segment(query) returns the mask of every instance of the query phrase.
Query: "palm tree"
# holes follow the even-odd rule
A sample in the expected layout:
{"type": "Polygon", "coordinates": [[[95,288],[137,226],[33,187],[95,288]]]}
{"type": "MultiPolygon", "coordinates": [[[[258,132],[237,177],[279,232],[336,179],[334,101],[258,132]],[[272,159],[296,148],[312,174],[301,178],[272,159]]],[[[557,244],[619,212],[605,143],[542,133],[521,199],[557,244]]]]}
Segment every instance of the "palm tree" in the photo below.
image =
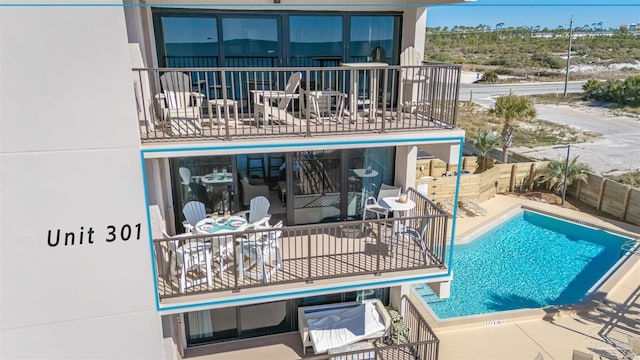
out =
{"type": "Polygon", "coordinates": [[[566,185],[567,187],[576,182],[580,181],[587,182],[587,176],[586,172],[590,170],[590,168],[588,164],[581,162],[577,163],[578,155],[568,162],[568,168],[566,160],[556,160],[549,163],[546,169],[541,172],[547,177],[544,181],[550,183],[550,190],[557,193],[561,192],[565,181],[565,173],[566,175],[566,185]]]}
{"type": "Polygon", "coordinates": [[[533,102],[529,97],[514,95],[504,95],[506,96],[501,96],[496,99],[495,107],[490,112],[505,121],[501,135],[501,143],[503,151],[503,163],[508,163],[508,148],[512,147],[513,139],[513,133],[514,129],[513,124],[516,121],[535,118],[536,112],[533,102]]]}
{"type": "Polygon", "coordinates": [[[488,153],[500,142],[500,138],[494,132],[487,128],[480,131],[476,140],[475,145],[481,153],[480,172],[484,171],[486,168],[486,161],[488,153]]]}

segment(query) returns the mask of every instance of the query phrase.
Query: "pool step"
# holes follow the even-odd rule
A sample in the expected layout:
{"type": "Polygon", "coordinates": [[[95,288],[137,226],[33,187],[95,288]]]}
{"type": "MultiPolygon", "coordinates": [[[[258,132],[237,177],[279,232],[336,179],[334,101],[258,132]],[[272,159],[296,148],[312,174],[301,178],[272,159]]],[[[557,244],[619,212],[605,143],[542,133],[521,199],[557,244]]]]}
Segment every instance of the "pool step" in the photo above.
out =
{"type": "Polygon", "coordinates": [[[442,302],[446,300],[447,299],[442,299],[438,297],[428,285],[423,285],[415,288],[416,291],[422,298],[426,303],[431,303],[442,302]]]}

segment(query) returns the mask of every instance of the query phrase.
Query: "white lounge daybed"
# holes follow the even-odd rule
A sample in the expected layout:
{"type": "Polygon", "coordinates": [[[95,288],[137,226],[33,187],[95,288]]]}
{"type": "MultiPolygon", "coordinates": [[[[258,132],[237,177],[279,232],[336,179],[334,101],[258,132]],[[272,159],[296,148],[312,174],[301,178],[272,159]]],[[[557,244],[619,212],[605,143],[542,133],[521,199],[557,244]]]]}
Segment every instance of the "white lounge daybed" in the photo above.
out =
{"type": "Polygon", "coordinates": [[[382,303],[376,299],[353,302],[314,306],[302,307],[298,308],[298,315],[299,329],[303,344],[303,354],[308,346],[312,346],[316,354],[324,353],[331,349],[355,343],[362,340],[381,338],[387,335],[392,321],[382,303]]]}

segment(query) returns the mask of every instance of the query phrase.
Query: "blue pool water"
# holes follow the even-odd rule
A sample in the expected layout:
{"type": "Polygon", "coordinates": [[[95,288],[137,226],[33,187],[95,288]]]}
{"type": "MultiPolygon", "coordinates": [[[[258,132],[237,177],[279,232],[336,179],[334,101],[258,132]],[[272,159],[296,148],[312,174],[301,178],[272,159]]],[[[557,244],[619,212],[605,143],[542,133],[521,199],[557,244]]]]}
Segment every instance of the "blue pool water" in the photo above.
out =
{"type": "Polygon", "coordinates": [[[524,211],[467,244],[454,245],[453,256],[453,280],[451,284],[451,298],[439,301],[426,285],[415,286],[416,290],[440,319],[526,308],[539,308],[551,305],[563,305],[578,303],[587,292],[620,258],[620,250],[626,238],[528,211],[524,211]]]}

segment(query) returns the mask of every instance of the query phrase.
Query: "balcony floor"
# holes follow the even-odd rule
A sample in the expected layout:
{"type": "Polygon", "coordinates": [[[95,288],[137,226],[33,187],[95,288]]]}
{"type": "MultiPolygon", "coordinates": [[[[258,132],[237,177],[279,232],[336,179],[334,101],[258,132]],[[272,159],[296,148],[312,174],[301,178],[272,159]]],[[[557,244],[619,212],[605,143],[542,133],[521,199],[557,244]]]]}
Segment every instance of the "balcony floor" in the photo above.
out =
{"type": "Polygon", "coordinates": [[[379,111],[375,117],[359,113],[352,119],[347,115],[337,119],[326,116],[305,120],[305,114],[294,113],[294,120],[286,122],[275,120],[271,120],[266,123],[262,120],[256,121],[255,117],[250,112],[240,112],[238,121],[232,120],[227,124],[224,119],[219,122],[215,114],[210,115],[204,114],[199,125],[195,121],[186,119],[179,119],[173,122],[173,126],[158,123],[153,126],[141,122],[140,127],[141,140],[145,143],[161,143],[179,140],[179,141],[239,139],[245,139],[280,136],[334,135],[339,134],[351,135],[357,133],[375,133],[391,131],[409,131],[450,128],[425,113],[418,113],[400,112],[395,110],[379,111]]]}

